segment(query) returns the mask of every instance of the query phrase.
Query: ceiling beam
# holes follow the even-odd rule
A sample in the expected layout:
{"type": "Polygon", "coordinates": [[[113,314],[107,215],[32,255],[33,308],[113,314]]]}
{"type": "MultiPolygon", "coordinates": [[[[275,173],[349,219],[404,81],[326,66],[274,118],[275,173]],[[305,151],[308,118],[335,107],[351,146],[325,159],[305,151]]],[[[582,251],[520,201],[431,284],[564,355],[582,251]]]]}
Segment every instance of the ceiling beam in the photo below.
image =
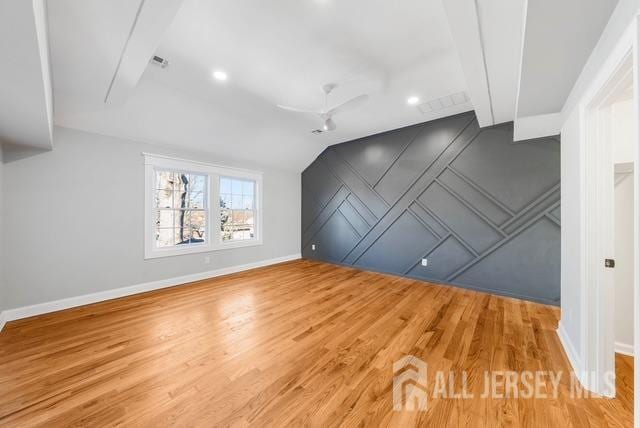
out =
{"type": "Polygon", "coordinates": [[[160,43],[163,35],[173,21],[182,4],[182,0],[141,0],[128,36],[115,69],[104,99],[105,104],[121,104],[126,101],[137,84],[160,43]]]}
{"type": "Polygon", "coordinates": [[[562,123],[562,115],[559,113],[553,113],[547,114],[514,118],[514,141],[518,141],[556,135],[560,134],[562,123]]]}
{"type": "Polygon", "coordinates": [[[0,52],[2,52],[2,67],[0,67],[0,142],[17,145],[23,145],[44,149],[52,149],[53,112],[52,89],[50,67],[46,7],[44,0],[5,0],[0,3],[0,52]]]}
{"type": "Polygon", "coordinates": [[[447,17],[452,35],[465,77],[468,91],[481,127],[490,126],[495,124],[487,67],[478,11],[474,0],[443,0],[443,4],[447,17]]]}

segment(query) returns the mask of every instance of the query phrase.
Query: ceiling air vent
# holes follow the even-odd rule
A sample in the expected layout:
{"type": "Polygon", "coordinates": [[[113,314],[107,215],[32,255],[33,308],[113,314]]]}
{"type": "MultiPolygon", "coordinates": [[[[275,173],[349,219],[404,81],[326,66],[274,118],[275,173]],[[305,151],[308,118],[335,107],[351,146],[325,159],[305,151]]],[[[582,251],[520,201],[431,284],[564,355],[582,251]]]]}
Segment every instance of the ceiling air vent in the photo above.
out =
{"type": "Polygon", "coordinates": [[[421,104],[417,105],[419,111],[424,114],[435,112],[449,108],[458,105],[463,104],[469,101],[468,95],[464,92],[459,92],[439,98],[431,100],[421,104]]]}
{"type": "Polygon", "coordinates": [[[151,63],[159,66],[162,68],[166,68],[169,64],[168,60],[165,59],[161,57],[157,56],[154,55],[151,59],[150,61],[151,63]]]}

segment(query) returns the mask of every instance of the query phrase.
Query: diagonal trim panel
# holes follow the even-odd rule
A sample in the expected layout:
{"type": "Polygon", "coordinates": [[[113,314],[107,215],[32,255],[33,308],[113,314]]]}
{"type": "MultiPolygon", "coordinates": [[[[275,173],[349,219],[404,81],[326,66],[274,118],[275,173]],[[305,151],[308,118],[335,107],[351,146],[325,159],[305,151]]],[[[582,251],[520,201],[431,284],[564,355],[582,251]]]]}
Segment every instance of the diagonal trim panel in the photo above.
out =
{"type": "Polygon", "coordinates": [[[319,206],[318,201],[333,195],[321,209],[303,210],[303,256],[430,281],[444,283],[556,305],[560,303],[560,164],[559,141],[556,137],[513,143],[512,126],[498,126],[480,129],[474,113],[466,113],[330,147],[325,150],[302,176],[303,206],[319,206]],[[384,147],[385,159],[376,158],[369,172],[367,160],[372,148],[384,147]],[[422,266],[421,258],[427,258],[428,266],[422,266]]]}

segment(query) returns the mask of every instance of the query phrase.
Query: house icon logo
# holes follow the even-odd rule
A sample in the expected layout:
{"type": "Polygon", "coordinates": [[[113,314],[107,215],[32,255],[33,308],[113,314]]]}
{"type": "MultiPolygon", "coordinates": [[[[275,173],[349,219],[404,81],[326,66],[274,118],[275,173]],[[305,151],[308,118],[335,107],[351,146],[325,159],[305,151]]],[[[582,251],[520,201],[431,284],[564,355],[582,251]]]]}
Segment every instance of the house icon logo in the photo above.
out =
{"type": "Polygon", "coordinates": [[[393,363],[393,370],[394,375],[393,382],[393,405],[394,411],[426,411],[428,406],[427,383],[427,363],[412,355],[408,355],[393,363]]]}

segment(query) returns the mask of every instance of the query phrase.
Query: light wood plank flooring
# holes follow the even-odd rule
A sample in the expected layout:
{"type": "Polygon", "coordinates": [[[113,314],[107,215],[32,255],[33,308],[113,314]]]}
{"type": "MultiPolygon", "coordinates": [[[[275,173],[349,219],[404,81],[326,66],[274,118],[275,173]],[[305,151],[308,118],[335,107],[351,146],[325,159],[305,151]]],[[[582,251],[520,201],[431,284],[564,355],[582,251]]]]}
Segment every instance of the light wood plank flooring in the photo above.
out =
{"type": "Polygon", "coordinates": [[[14,322],[10,322],[0,334],[0,426],[9,426],[273,426],[409,426],[416,425],[440,427],[511,426],[543,427],[632,426],[633,370],[631,359],[618,357],[618,395],[617,399],[573,398],[570,393],[569,365],[555,333],[559,314],[558,308],[311,261],[301,260],[14,322]],[[467,374],[473,399],[429,397],[427,412],[393,411],[393,362],[410,353],[428,363],[430,389],[437,369],[467,374]],[[558,398],[479,398],[485,370],[518,372],[524,370],[563,372],[558,398]]]}

